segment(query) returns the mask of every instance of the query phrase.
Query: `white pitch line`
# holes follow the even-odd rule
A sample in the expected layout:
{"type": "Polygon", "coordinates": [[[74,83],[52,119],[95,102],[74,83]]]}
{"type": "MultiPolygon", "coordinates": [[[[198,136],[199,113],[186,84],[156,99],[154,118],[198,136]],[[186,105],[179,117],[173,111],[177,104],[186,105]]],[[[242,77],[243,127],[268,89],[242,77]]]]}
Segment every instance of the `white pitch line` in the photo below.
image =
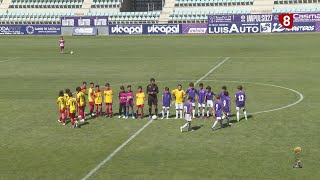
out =
{"type": "MultiPolygon", "coordinates": [[[[106,158],[102,161],[94,168],[87,174],[82,178],[82,180],[86,180],[89,178],[96,172],[104,165],[109,161],[111,160],[113,156],[114,156],[124,147],[132,140],[138,135],[148,126],[154,121],[152,120],[151,120],[147,123],[140,129],[136,132],[127,140],[116,149],[106,158]]],[[[206,77],[231,57],[228,57],[224,59],[224,60],[214,67],[206,74],[194,83],[196,84],[206,77]]]]}
{"type": "Polygon", "coordinates": [[[226,61],[231,57],[228,57],[226,58],[221,62],[209,71],[209,72],[199,79],[194,83],[195,85],[201,81],[203,79],[213,72],[213,71],[219,67],[226,61]]]}
{"type": "Polygon", "coordinates": [[[4,60],[0,61],[0,63],[6,62],[18,59],[21,57],[13,57],[15,58],[11,58],[4,60]]]}
{"type": "Polygon", "coordinates": [[[264,113],[271,112],[288,108],[297,104],[301,102],[304,98],[303,94],[299,92],[296,90],[289,88],[281,86],[270,84],[263,83],[251,82],[232,81],[227,81],[211,80],[203,80],[210,82],[210,81],[221,82],[239,83],[253,84],[267,86],[269,86],[284,89],[288,90],[295,93],[299,95],[299,99],[295,102],[285,106],[273,109],[261,111],[251,113],[247,113],[251,115],[264,113]]]}

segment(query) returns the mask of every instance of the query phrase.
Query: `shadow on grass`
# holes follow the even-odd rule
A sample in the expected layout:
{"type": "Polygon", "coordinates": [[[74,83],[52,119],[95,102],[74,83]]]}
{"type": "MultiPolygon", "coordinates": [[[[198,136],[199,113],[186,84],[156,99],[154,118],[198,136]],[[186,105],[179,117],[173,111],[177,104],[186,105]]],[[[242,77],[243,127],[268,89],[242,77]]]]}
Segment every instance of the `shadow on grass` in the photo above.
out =
{"type": "Polygon", "coordinates": [[[78,128],[82,128],[80,127],[85,126],[91,123],[87,122],[83,122],[85,123],[80,123],[78,126],[78,128]]]}
{"type": "Polygon", "coordinates": [[[191,129],[195,131],[196,131],[202,128],[204,125],[199,125],[201,126],[193,126],[191,129]]]}

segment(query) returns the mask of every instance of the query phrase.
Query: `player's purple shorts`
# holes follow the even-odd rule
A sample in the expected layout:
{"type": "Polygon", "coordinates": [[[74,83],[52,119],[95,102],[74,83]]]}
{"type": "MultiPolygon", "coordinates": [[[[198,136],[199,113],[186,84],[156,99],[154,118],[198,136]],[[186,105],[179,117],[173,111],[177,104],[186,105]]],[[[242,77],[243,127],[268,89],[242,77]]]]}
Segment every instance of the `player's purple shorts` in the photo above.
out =
{"type": "Polygon", "coordinates": [[[243,102],[236,102],[236,107],[243,108],[245,107],[245,103],[243,102]]]}

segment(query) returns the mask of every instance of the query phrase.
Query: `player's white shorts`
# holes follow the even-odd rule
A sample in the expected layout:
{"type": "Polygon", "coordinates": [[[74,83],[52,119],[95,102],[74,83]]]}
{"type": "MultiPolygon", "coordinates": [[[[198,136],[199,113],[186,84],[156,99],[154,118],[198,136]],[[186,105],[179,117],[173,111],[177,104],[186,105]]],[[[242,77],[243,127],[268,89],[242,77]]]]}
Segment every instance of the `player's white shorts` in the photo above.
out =
{"type": "Polygon", "coordinates": [[[236,107],[236,109],[237,111],[245,109],[245,107],[236,107]]]}
{"type": "Polygon", "coordinates": [[[207,100],[207,107],[213,107],[213,100],[207,100]]]}
{"type": "Polygon", "coordinates": [[[221,120],[223,118],[219,117],[216,117],[217,120],[221,120]]]}
{"type": "Polygon", "coordinates": [[[206,107],[206,104],[205,103],[198,103],[198,107],[204,107],[202,108],[206,107]]]}
{"type": "Polygon", "coordinates": [[[170,107],[162,106],[163,109],[170,109],[170,107]]]}
{"type": "Polygon", "coordinates": [[[192,103],[192,106],[195,107],[196,105],[196,103],[192,103]]]}
{"type": "Polygon", "coordinates": [[[183,103],[175,103],[176,110],[177,109],[183,109],[183,103]]]}
{"type": "Polygon", "coordinates": [[[188,121],[192,121],[191,116],[190,114],[185,114],[185,119],[188,121]]]}

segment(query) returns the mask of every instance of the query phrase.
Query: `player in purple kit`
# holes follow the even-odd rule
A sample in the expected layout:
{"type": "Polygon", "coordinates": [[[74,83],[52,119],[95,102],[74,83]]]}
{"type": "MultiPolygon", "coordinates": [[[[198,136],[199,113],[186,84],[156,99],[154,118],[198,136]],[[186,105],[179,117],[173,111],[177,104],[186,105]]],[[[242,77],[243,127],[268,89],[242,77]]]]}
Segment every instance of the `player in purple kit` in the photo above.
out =
{"type": "Polygon", "coordinates": [[[192,108],[193,106],[192,113],[194,119],[195,117],[195,104],[197,97],[198,92],[194,87],[194,83],[190,83],[189,86],[190,87],[186,90],[187,98],[191,97],[192,99],[192,108]]]}
{"type": "Polygon", "coordinates": [[[126,105],[126,118],[127,120],[129,116],[129,112],[131,106],[132,114],[132,118],[135,119],[134,112],[134,94],[131,88],[131,85],[128,85],[127,87],[128,91],[126,93],[126,100],[127,98],[126,105]]]}
{"type": "Polygon", "coordinates": [[[222,102],[225,96],[224,92],[227,91],[227,87],[226,86],[222,86],[222,91],[220,93],[220,97],[222,102]]]}
{"type": "Polygon", "coordinates": [[[188,131],[191,130],[192,113],[192,97],[188,97],[188,101],[185,103],[184,104],[184,110],[185,116],[184,116],[187,122],[182,126],[180,128],[181,133],[182,133],[184,128],[188,127],[188,131]]]}
{"type": "Polygon", "coordinates": [[[222,119],[226,118],[227,120],[227,125],[229,126],[231,125],[229,117],[230,116],[230,112],[231,102],[228,91],[224,91],[224,97],[223,99],[221,98],[223,106],[223,110],[224,114],[222,118],[222,119]]]}
{"type": "Polygon", "coordinates": [[[242,91],[243,88],[240,84],[237,88],[238,91],[237,91],[235,95],[236,101],[235,99],[236,104],[237,116],[237,121],[240,121],[240,110],[243,110],[244,115],[246,120],[247,120],[247,113],[245,109],[246,94],[242,91]]]}
{"type": "Polygon", "coordinates": [[[206,89],[205,91],[204,86],[201,82],[199,85],[200,90],[199,88],[197,95],[198,97],[198,117],[200,117],[200,108],[202,109],[202,113],[201,117],[204,118],[204,114],[206,105],[205,103],[205,99],[206,89]]]}
{"type": "Polygon", "coordinates": [[[121,86],[120,89],[119,96],[118,94],[119,102],[119,117],[117,118],[121,118],[122,113],[122,109],[124,111],[123,118],[125,118],[126,110],[127,95],[124,89],[124,86],[121,86]]]}
{"type": "Polygon", "coordinates": [[[223,109],[223,105],[220,99],[220,98],[219,94],[216,98],[217,99],[215,103],[213,108],[214,112],[215,113],[213,113],[216,120],[213,125],[212,128],[213,132],[215,129],[216,124],[217,126],[218,121],[220,121],[221,128],[223,128],[222,119],[223,109]]]}
{"type": "Polygon", "coordinates": [[[214,92],[211,91],[211,87],[209,86],[207,86],[206,89],[207,90],[205,96],[205,100],[207,104],[207,118],[211,117],[210,116],[210,109],[214,108],[213,107],[213,103],[214,97],[215,96],[214,92]]]}
{"type": "Polygon", "coordinates": [[[161,114],[162,112],[162,118],[160,119],[164,119],[165,112],[166,112],[166,116],[167,120],[169,118],[169,114],[170,104],[172,99],[171,94],[169,91],[169,88],[167,87],[165,87],[165,91],[162,94],[162,109],[161,114]]]}
{"type": "Polygon", "coordinates": [[[64,53],[65,41],[63,37],[64,36],[61,36],[59,42],[60,50],[62,55],[64,53]]]}

